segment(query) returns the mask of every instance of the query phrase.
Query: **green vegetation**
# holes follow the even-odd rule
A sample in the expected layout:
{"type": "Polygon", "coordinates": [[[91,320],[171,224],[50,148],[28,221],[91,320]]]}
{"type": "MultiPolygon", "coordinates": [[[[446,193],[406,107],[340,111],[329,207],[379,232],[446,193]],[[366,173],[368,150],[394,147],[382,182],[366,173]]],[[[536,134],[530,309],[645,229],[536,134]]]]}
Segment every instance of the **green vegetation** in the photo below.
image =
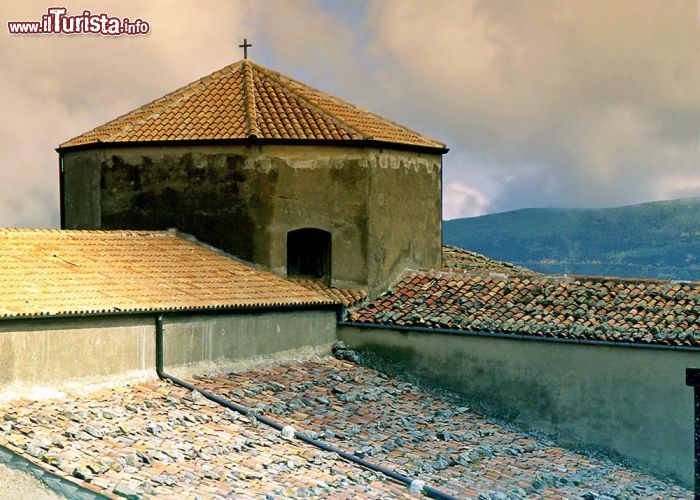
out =
{"type": "Polygon", "coordinates": [[[525,209],[471,218],[456,219],[444,222],[444,243],[485,254],[490,257],[511,262],[543,273],[562,273],[672,279],[700,281],[700,198],[694,198],[604,209],[525,209]]]}

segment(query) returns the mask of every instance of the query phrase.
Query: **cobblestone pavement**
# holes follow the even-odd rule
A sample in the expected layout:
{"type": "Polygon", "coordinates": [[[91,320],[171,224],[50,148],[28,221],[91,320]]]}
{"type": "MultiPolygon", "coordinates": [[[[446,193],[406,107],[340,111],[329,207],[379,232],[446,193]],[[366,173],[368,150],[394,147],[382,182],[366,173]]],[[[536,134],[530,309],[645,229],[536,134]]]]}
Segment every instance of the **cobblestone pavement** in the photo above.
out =
{"type": "MultiPolygon", "coordinates": [[[[409,497],[407,488],[302,443],[285,439],[280,433],[212,403],[198,395],[159,381],[131,386],[107,389],[85,396],[38,402],[23,401],[0,405],[0,443],[66,478],[107,494],[203,498],[276,496],[280,497],[391,498],[409,497]]],[[[428,394],[414,386],[344,360],[326,359],[229,375],[197,377],[195,383],[231,399],[241,401],[278,420],[302,430],[374,462],[394,467],[462,497],[507,498],[530,496],[602,498],[651,497],[692,497],[689,491],[600,459],[595,460],[491,422],[468,410],[428,394]]]]}

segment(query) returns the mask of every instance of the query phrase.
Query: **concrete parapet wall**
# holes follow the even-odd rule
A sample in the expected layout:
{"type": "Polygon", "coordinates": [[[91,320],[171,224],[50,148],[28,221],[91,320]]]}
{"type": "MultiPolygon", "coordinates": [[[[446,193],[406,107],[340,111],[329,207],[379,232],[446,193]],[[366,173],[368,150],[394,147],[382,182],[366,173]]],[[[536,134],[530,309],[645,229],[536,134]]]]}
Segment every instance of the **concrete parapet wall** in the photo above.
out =
{"type": "Polygon", "coordinates": [[[336,339],[336,313],[332,311],[299,311],[295,312],[272,312],[257,314],[242,314],[184,317],[175,317],[167,319],[164,326],[164,366],[176,373],[190,373],[213,370],[228,370],[240,365],[244,361],[274,361],[275,355],[307,357],[315,353],[323,354],[330,350],[330,346],[336,339]]]}
{"type": "Polygon", "coordinates": [[[693,391],[685,385],[685,368],[700,366],[700,352],[594,345],[471,335],[456,335],[338,326],[338,336],[351,347],[376,354],[427,383],[443,387],[484,403],[504,418],[524,428],[554,434],[560,443],[571,446],[582,445],[618,455],[653,472],[676,480],[687,486],[693,485],[693,391]]]}
{"type": "MultiPolygon", "coordinates": [[[[15,320],[0,323],[0,391],[3,397],[19,396],[40,397],[45,388],[60,390],[102,385],[117,382],[155,378],[155,315],[115,316],[97,318],[78,318],[15,320]]],[[[299,359],[329,352],[330,346],[336,339],[336,312],[327,310],[297,311],[202,315],[194,316],[164,316],[164,369],[179,373],[244,368],[252,364],[271,363],[287,358],[299,359]]]]}
{"type": "Polygon", "coordinates": [[[143,377],[155,376],[154,320],[144,317],[114,317],[110,318],[94,318],[19,320],[0,323],[0,385],[6,388],[12,384],[58,386],[70,380],[87,379],[94,384],[115,375],[143,377]]]}

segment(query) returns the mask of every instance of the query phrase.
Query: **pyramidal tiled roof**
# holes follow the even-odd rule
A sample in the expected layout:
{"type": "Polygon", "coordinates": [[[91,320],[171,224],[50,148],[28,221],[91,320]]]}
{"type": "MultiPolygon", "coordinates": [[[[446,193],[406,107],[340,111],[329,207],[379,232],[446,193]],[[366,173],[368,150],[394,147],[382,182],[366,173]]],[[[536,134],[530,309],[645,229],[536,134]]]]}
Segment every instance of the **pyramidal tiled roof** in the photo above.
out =
{"type": "Polygon", "coordinates": [[[243,139],[325,141],[373,141],[445,150],[446,145],[389,120],[247,60],[241,60],[66,142],[60,145],[60,149],[99,143],[115,143],[160,141],[237,140],[243,139]]]}

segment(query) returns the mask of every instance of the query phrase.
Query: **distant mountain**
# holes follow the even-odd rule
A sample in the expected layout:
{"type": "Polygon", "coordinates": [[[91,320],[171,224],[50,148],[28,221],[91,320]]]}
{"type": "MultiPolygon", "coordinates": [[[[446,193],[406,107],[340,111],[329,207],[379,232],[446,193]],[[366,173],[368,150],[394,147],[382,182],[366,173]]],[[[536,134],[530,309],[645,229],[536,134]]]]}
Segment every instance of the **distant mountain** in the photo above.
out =
{"type": "Polygon", "coordinates": [[[525,209],[471,218],[455,219],[444,222],[444,243],[456,246],[545,273],[561,273],[673,279],[700,281],[700,198],[695,198],[602,209],[525,209]]]}

